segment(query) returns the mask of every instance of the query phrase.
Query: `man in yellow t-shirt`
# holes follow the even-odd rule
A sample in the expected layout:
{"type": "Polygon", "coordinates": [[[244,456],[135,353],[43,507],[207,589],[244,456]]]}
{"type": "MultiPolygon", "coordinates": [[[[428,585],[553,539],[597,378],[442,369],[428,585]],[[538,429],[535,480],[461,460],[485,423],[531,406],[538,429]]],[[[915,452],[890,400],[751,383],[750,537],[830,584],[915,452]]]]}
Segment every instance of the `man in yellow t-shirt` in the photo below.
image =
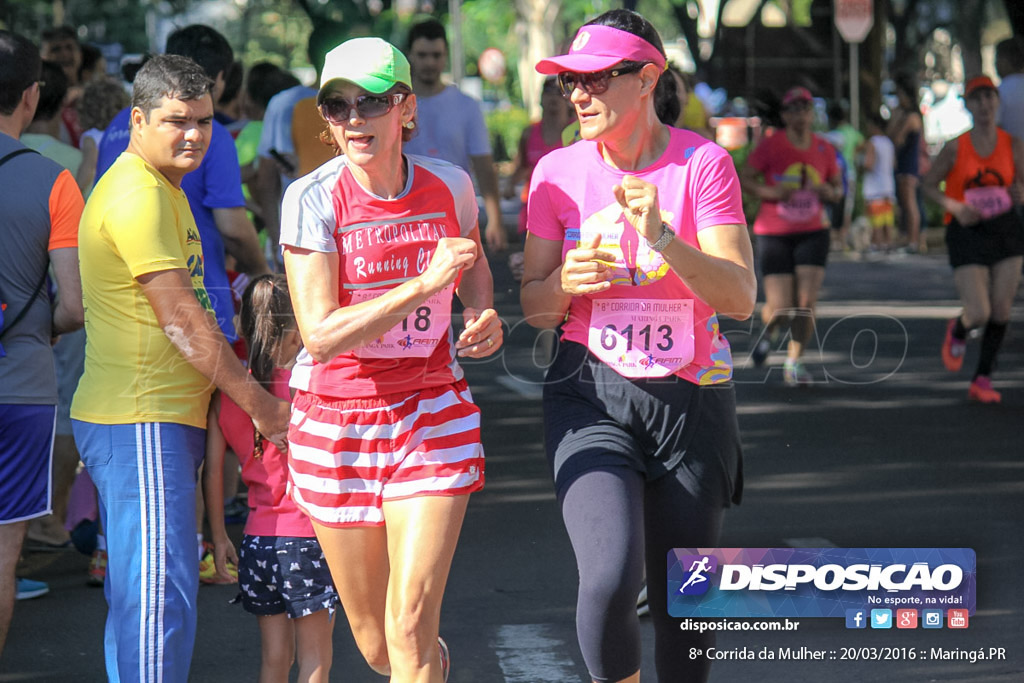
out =
{"type": "Polygon", "coordinates": [[[256,428],[283,445],[289,407],[250,380],[217,326],[204,285],[201,240],[180,182],[185,175],[199,166],[210,141],[213,113],[210,78],[190,58],[166,54],[150,60],[136,76],[130,119],[130,145],[97,184],[83,212],[78,239],[87,335],[85,371],[72,403],[73,432],[84,463],[97,488],[108,547],[107,584],[106,665],[110,680],[134,680],[159,674],[167,681],[187,681],[195,633],[198,566],[195,550],[195,474],[204,454],[206,418],[211,392],[219,387],[252,416],[256,428]]]}

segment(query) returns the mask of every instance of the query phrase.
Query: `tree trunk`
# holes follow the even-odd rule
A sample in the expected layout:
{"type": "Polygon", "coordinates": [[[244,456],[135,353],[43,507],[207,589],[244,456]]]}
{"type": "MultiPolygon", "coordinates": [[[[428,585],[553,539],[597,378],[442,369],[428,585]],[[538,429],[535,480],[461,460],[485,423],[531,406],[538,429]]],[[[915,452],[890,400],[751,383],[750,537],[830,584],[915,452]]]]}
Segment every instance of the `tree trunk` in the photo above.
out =
{"type": "MultiPolygon", "coordinates": [[[[865,67],[860,69],[861,113],[878,114],[882,105],[881,87],[883,75],[885,68],[885,40],[887,21],[889,10],[889,0],[875,0],[874,7],[874,14],[875,20],[872,28],[861,47],[860,55],[865,67]]],[[[863,115],[860,120],[864,120],[863,115]]]]}
{"type": "MultiPolygon", "coordinates": [[[[702,74],[704,61],[701,57],[699,46],[699,37],[697,25],[697,21],[691,18],[689,14],[686,1],[681,4],[672,1],[671,6],[677,23],[684,36],[692,58],[694,62],[696,73],[702,74]]],[[[725,3],[720,3],[719,19],[721,14],[721,8],[725,3]]],[[[751,21],[757,21],[757,16],[751,21]]]]}
{"type": "Polygon", "coordinates": [[[1018,0],[1002,0],[1013,31],[1014,36],[1024,36],[1024,4],[1018,0]]]}
{"type": "Polygon", "coordinates": [[[954,28],[954,34],[958,39],[961,49],[965,79],[982,73],[981,40],[982,25],[984,18],[984,0],[962,0],[959,10],[960,20],[954,28]]]}
{"type": "Polygon", "coordinates": [[[880,18],[887,17],[893,26],[895,35],[894,56],[894,71],[916,73],[917,63],[916,45],[909,34],[916,18],[916,11],[919,0],[909,0],[905,5],[902,13],[896,14],[891,1],[883,0],[885,7],[885,14],[876,15],[880,18]]]}
{"type": "Polygon", "coordinates": [[[516,32],[520,46],[520,54],[518,68],[523,101],[532,119],[540,118],[540,90],[544,77],[535,70],[535,65],[540,60],[554,55],[557,51],[552,31],[562,6],[561,0],[515,0],[518,17],[516,32]]]}

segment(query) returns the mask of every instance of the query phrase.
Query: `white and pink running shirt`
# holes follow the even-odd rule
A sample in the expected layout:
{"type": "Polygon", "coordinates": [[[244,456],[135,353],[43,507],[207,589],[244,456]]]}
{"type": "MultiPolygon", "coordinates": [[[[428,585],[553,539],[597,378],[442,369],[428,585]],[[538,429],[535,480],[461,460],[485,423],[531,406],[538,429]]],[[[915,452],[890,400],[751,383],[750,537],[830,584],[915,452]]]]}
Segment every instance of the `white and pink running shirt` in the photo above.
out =
{"type": "Polygon", "coordinates": [[[596,356],[625,377],[650,378],[675,375],[699,385],[721,383],[732,378],[732,361],[729,343],[721,333],[715,311],[692,293],[658,253],[651,249],[624,217],[611,189],[628,173],[656,185],[662,218],[685,242],[698,249],[698,231],[717,225],[745,225],[739,182],[732,160],[725,150],[695,133],[670,127],[671,138],[667,149],[656,162],[643,170],[627,173],[606,164],[595,141],[580,141],[568,147],[553,151],[541,159],[532,176],[528,207],[528,231],[540,238],[563,241],[563,255],[600,233],[602,250],[616,254],[614,286],[601,293],[573,297],[561,338],[585,345],[596,356]]]}
{"type": "MultiPolygon", "coordinates": [[[[338,296],[341,307],[371,299],[425,272],[439,238],[468,236],[477,224],[478,210],[470,178],[464,171],[444,161],[405,154],[409,169],[406,188],[393,200],[375,196],[358,183],[347,166],[345,157],[337,157],[291,184],[284,195],[280,244],[324,253],[337,252],[339,256],[338,296]]],[[[425,302],[375,342],[339,355],[325,363],[318,363],[303,349],[292,372],[291,386],[295,389],[335,398],[374,396],[449,384],[462,378],[461,368],[457,365],[450,323],[452,286],[425,302]]]]}

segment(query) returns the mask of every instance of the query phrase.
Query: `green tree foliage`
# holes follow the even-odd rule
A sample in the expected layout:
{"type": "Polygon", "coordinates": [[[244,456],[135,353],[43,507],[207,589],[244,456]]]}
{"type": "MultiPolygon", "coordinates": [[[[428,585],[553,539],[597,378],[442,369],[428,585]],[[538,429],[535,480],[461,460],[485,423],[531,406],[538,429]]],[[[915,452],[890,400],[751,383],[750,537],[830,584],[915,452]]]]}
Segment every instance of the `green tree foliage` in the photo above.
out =
{"type": "Polygon", "coordinates": [[[262,61],[269,61],[290,70],[309,66],[306,47],[313,24],[304,12],[296,11],[296,5],[290,0],[249,0],[238,23],[230,28],[234,31],[223,31],[238,52],[238,56],[247,66],[262,61]]]}
{"type": "Polygon", "coordinates": [[[64,2],[45,0],[0,0],[0,23],[12,30],[36,38],[43,30],[58,24],[66,24],[82,28],[87,40],[98,42],[122,42],[127,52],[141,52],[148,49],[146,34],[146,15],[156,9],[155,0],[68,0],[64,2]]]}

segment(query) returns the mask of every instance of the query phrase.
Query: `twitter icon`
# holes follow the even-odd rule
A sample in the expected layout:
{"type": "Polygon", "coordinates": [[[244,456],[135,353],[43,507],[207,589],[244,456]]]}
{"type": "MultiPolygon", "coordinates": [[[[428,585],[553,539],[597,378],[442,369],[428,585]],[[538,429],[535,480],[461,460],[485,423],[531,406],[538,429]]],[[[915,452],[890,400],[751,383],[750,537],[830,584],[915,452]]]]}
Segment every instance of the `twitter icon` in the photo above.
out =
{"type": "Polygon", "coordinates": [[[889,609],[871,609],[871,627],[877,629],[892,629],[892,611],[889,609]]]}

